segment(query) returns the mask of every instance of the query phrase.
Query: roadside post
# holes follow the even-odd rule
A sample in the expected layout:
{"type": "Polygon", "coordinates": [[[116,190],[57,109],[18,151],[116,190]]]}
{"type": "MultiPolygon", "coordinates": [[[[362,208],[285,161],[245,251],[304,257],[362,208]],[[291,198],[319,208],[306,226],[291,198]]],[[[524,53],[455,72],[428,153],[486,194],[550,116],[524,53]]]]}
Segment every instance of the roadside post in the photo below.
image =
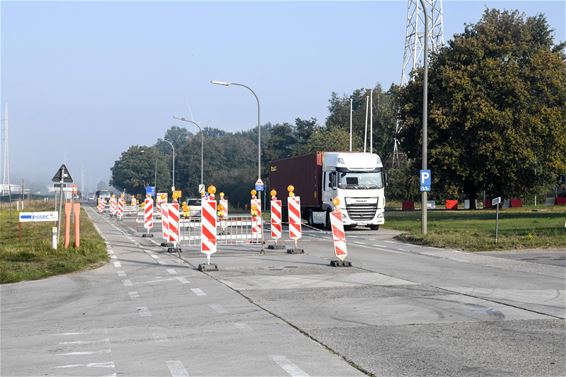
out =
{"type": "Polygon", "coordinates": [[[252,220],[252,233],[255,236],[252,242],[259,243],[261,244],[260,254],[265,254],[264,248],[263,229],[262,208],[261,199],[257,196],[257,192],[254,188],[250,192],[252,196],[250,204],[252,220]]]}
{"type": "Polygon", "coordinates": [[[335,255],[339,260],[332,260],[329,264],[333,267],[351,267],[351,262],[345,260],[348,254],[344,229],[341,212],[339,206],[340,202],[339,198],[335,198],[332,200],[334,207],[334,211],[330,213],[332,233],[334,247],[335,251],[335,255]]]}
{"type": "Polygon", "coordinates": [[[205,254],[208,262],[199,264],[198,270],[202,272],[207,271],[217,271],[219,266],[210,263],[211,255],[217,251],[217,204],[214,195],[216,191],[216,187],[212,185],[208,187],[209,198],[203,197],[201,204],[201,253],[205,254]]]}
{"type": "Polygon", "coordinates": [[[497,198],[492,199],[492,206],[496,206],[496,223],[495,238],[496,244],[498,241],[498,225],[499,209],[499,205],[501,202],[501,197],[495,197],[497,198]]]}
{"type": "Polygon", "coordinates": [[[62,212],[63,194],[63,187],[65,183],[70,183],[74,182],[70,174],[64,163],[61,166],[52,178],[52,182],[59,183],[60,193],[60,198],[58,214],[57,229],[57,241],[60,237],[60,230],[61,226],[60,221],[62,212]]]}
{"type": "Polygon", "coordinates": [[[301,213],[300,197],[294,195],[294,186],[290,184],[287,188],[289,193],[288,202],[289,235],[290,239],[294,240],[294,248],[287,249],[287,253],[292,254],[300,253],[304,253],[304,249],[298,247],[298,241],[302,236],[301,213]]]}
{"type": "Polygon", "coordinates": [[[281,215],[282,201],[277,199],[276,194],[277,194],[276,190],[271,190],[270,194],[271,196],[271,236],[274,241],[274,244],[268,246],[268,249],[285,249],[285,246],[282,244],[278,244],[278,240],[282,237],[282,217],[281,215]]]}
{"type": "Polygon", "coordinates": [[[168,229],[169,238],[169,242],[172,243],[173,247],[168,247],[168,252],[175,252],[179,253],[182,251],[180,247],[179,249],[177,246],[180,236],[180,221],[179,204],[177,200],[180,196],[180,191],[173,191],[173,201],[168,207],[168,223],[169,231],[168,229]]]}

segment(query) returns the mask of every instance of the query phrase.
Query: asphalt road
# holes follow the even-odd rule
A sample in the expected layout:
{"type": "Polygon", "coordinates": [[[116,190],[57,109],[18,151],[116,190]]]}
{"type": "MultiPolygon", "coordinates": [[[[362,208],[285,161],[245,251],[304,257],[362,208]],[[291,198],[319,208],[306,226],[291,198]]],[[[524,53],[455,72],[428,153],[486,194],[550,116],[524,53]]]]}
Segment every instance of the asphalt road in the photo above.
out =
{"type": "MultiPolygon", "coordinates": [[[[333,268],[328,264],[334,257],[329,232],[306,228],[298,246],[305,249],[305,254],[288,254],[283,250],[268,250],[261,256],[257,245],[222,246],[212,259],[220,271],[201,273],[194,268],[206,260],[196,246],[184,245],[180,258],[161,247],[156,227],[155,238],[141,238],[141,229],[130,218],[120,223],[87,209],[107,242],[111,261],[101,268],[38,281],[1,286],[1,376],[10,376],[282,376],[502,376],[566,376],[566,267],[509,257],[514,253],[476,254],[402,244],[391,239],[394,232],[357,230],[347,233],[350,267],[333,268]]],[[[566,250],[554,250],[552,258],[564,258],[566,250]]]]}

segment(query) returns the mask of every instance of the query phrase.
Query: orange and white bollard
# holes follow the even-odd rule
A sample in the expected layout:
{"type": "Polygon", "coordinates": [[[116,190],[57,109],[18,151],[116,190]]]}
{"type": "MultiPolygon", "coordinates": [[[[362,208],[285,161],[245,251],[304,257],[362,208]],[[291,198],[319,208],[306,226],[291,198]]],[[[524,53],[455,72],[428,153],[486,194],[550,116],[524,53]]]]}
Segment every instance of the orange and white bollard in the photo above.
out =
{"type": "Polygon", "coordinates": [[[281,244],[278,244],[278,240],[282,237],[282,210],[281,212],[282,205],[282,201],[277,199],[276,194],[277,194],[276,190],[271,190],[270,194],[272,198],[270,203],[271,211],[271,236],[275,244],[268,246],[268,249],[285,249],[285,246],[281,244]]]}
{"type": "Polygon", "coordinates": [[[153,234],[149,232],[153,227],[153,200],[151,196],[147,195],[145,200],[144,203],[144,228],[146,229],[146,233],[143,234],[142,237],[153,237],[153,234]]]}
{"type": "Polygon", "coordinates": [[[351,262],[345,260],[348,254],[345,233],[342,219],[342,215],[339,207],[340,201],[338,198],[334,198],[333,202],[335,209],[334,211],[330,213],[331,224],[332,234],[335,252],[335,256],[339,259],[330,261],[330,266],[337,267],[351,267],[351,262]]]}
{"type": "Polygon", "coordinates": [[[215,187],[211,185],[208,188],[209,198],[202,197],[201,208],[201,253],[205,254],[207,258],[207,264],[199,264],[198,269],[200,271],[217,271],[218,269],[217,264],[210,264],[211,257],[217,250],[217,204],[214,199],[214,195],[216,191],[215,187]]]}

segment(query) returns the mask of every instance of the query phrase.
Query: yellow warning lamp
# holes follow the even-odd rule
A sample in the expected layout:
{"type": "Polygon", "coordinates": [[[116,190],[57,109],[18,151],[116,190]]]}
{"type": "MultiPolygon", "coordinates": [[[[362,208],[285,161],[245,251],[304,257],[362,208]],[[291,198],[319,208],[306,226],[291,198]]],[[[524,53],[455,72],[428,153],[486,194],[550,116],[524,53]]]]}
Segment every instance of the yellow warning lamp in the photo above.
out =
{"type": "Polygon", "coordinates": [[[214,195],[216,192],[216,187],[214,185],[210,185],[207,190],[210,195],[214,195]]]}
{"type": "Polygon", "coordinates": [[[257,209],[257,205],[255,204],[254,203],[251,207],[251,215],[255,217],[258,213],[257,209]]]}
{"type": "Polygon", "coordinates": [[[161,200],[166,200],[167,199],[167,195],[163,193],[163,194],[160,195],[161,200]]]}
{"type": "Polygon", "coordinates": [[[293,185],[289,185],[287,188],[290,197],[294,197],[294,189],[295,189],[293,185]]]}
{"type": "Polygon", "coordinates": [[[273,200],[274,198],[275,200],[276,194],[277,196],[277,191],[274,189],[273,188],[270,192],[270,194],[273,200]]]}
{"type": "Polygon", "coordinates": [[[217,212],[219,217],[221,218],[224,217],[225,213],[225,209],[223,205],[221,204],[219,204],[217,208],[217,212]]]}
{"type": "Polygon", "coordinates": [[[223,199],[225,194],[222,192],[220,192],[219,195],[221,199],[223,199]]]}
{"type": "Polygon", "coordinates": [[[335,207],[338,207],[340,204],[340,199],[337,197],[336,197],[332,199],[332,201],[335,207]]]}
{"type": "Polygon", "coordinates": [[[252,189],[250,192],[252,196],[256,196],[257,192],[255,189],[252,189]]]}

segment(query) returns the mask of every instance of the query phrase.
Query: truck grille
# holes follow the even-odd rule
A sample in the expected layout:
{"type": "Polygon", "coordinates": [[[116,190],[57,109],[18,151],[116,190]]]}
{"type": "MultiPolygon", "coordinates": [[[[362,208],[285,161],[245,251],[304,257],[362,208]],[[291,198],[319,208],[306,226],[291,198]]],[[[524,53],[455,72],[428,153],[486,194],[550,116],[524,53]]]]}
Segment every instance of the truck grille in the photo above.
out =
{"type": "Polygon", "coordinates": [[[349,218],[356,221],[368,221],[372,220],[375,216],[377,209],[377,204],[352,204],[346,206],[349,218]]]}

